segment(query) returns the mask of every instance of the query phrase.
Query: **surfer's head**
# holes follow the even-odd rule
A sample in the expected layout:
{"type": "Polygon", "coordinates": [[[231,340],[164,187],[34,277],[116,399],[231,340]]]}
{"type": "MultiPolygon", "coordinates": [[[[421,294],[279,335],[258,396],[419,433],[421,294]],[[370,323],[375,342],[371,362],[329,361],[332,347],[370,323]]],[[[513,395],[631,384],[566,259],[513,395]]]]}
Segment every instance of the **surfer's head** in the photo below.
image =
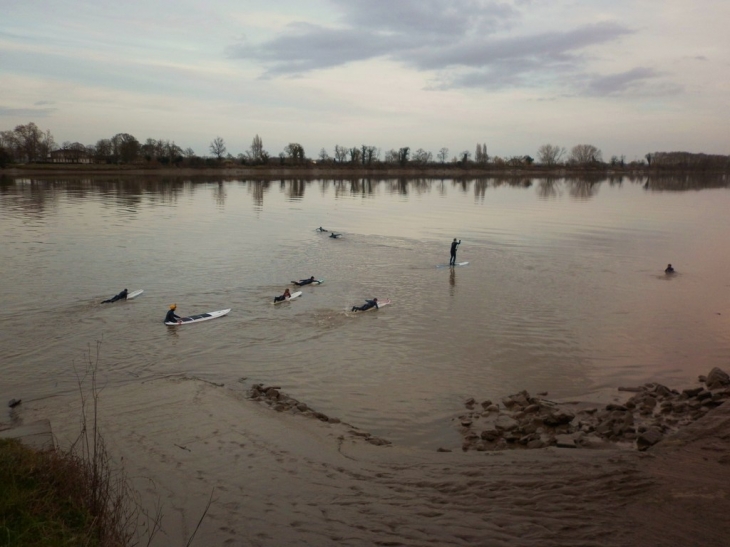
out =
{"type": "Polygon", "coordinates": [[[376,302],[379,300],[377,298],[373,298],[373,301],[376,302]]]}
{"type": "Polygon", "coordinates": [[[176,303],[175,305],[174,303],[170,305],[170,309],[173,310],[175,310],[177,308],[176,303]]]}

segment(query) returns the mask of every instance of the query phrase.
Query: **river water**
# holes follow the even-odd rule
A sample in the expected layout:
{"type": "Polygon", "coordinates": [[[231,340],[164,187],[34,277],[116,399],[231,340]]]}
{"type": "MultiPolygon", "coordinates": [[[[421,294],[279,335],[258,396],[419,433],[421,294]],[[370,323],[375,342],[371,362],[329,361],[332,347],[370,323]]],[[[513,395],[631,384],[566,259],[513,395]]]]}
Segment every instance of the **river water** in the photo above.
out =
{"type": "Polygon", "coordinates": [[[75,390],[75,374],[101,340],[99,366],[104,384],[116,385],[173,375],[194,376],[242,391],[256,381],[273,386],[323,412],[399,444],[430,447],[455,434],[449,423],[469,397],[497,399],[520,390],[549,393],[549,397],[606,400],[620,386],[655,381],[683,388],[716,365],[727,369],[730,358],[730,183],[722,178],[707,184],[696,180],[662,181],[537,179],[280,181],[92,177],[80,179],[3,179],[0,188],[0,398],[40,399],[75,390]],[[170,329],[161,323],[173,301],[182,315],[233,308],[224,319],[170,329]],[[302,298],[275,307],[271,302],[292,280],[312,276],[325,279],[323,285],[304,288],[302,298]],[[392,299],[392,305],[366,314],[350,314],[350,307],[372,297],[392,299]],[[146,291],[133,301],[102,305],[98,302],[126,288],[146,291]],[[457,259],[470,264],[448,269],[449,245],[454,236],[462,240],[457,259]],[[336,240],[314,230],[320,226],[344,234],[336,240]],[[671,277],[662,272],[670,261],[678,272],[671,277]]]}

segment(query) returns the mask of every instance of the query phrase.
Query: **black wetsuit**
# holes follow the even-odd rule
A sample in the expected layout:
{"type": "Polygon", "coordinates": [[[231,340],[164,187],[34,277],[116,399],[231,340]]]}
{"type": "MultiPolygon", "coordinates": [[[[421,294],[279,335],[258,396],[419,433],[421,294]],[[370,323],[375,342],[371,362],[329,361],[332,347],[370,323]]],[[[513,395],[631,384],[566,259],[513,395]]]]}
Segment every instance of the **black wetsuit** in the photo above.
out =
{"type": "Polygon", "coordinates": [[[285,293],[280,296],[275,296],[274,298],[274,302],[278,302],[283,301],[291,297],[291,294],[290,294],[285,293]]]}
{"type": "Polygon", "coordinates": [[[115,302],[119,300],[126,300],[128,293],[127,289],[124,289],[124,290],[110,299],[105,300],[100,303],[110,303],[115,302]]]}
{"type": "Polygon", "coordinates": [[[457,242],[453,241],[451,245],[450,256],[450,265],[454,265],[456,261],[456,254],[457,248],[461,241],[457,242]]]}
{"type": "Polygon", "coordinates": [[[374,307],[378,308],[378,303],[374,300],[366,300],[366,302],[364,305],[357,307],[358,306],[353,306],[351,311],[365,311],[370,309],[374,307]]]}
{"type": "Polygon", "coordinates": [[[170,309],[167,313],[164,322],[177,322],[181,320],[182,319],[180,316],[176,315],[174,310],[170,309]]]}
{"type": "Polygon", "coordinates": [[[303,279],[299,281],[293,281],[292,283],[298,286],[302,286],[313,283],[316,280],[313,278],[309,279],[303,279]]]}
{"type": "Polygon", "coordinates": [[[329,237],[332,238],[336,238],[340,237],[341,234],[336,234],[333,232],[332,232],[329,237]]]}

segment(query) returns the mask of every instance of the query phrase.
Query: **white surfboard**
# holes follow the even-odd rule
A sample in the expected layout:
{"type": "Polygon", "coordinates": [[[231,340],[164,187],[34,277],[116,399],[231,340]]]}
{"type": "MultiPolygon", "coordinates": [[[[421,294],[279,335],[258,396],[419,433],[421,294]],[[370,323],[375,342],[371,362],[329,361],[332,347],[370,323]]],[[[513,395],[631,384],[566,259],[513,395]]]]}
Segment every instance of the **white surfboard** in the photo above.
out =
{"type": "Polygon", "coordinates": [[[232,309],[225,309],[222,310],[184,317],[181,319],[182,323],[174,322],[165,322],[165,325],[171,326],[175,326],[189,324],[208,320],[213,319],[227,315],[232,309]]]}
{"type": "Polygon", "coordinates": [[[287,299],[273,302],[274,305],[279,304],[290,301],[297,298],[303,294],[302,291],[298,291],[290,294],[292,295],[287,299]]]}
{"type": "Polygon", "coordinates": [[[469,264],[468,260],[464,262],[461,262],[453,264],[454,265],[446,264],[441,264],[436,267],[438,268],[443,268],[461,266],[465,266],[469,264]]]}
{"type": "Polygon", "coordinates": [[[137,290],[130,293],[128,293],[127,300],[133,299],[140,295],[145,291],[143,290],[137,290]]]}

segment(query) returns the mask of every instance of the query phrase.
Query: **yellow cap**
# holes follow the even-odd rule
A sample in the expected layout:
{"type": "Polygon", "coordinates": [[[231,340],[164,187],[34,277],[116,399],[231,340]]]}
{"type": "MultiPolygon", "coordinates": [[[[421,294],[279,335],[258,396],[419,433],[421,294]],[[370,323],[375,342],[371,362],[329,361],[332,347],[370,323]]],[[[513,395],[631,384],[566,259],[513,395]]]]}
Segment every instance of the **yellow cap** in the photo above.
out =
{"type": "Polygon", "coordinates": [[[176,304],[172,304],[171,306],[170,304],[170,309],[174,310],[177,307],[176,304]]]}

